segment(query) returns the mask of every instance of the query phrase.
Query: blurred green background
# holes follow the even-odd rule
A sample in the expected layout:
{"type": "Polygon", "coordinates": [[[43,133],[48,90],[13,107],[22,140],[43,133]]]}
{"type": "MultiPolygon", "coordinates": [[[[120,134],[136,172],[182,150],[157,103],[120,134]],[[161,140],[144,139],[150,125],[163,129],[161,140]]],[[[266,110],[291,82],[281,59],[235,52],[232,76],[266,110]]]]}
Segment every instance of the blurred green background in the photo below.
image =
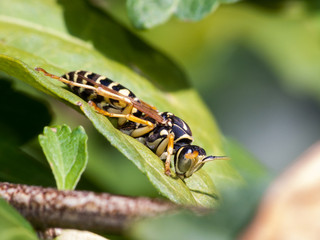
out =
{"type": "MultiPolygon", "coordinates": [[[[198,22],[184,22],[174,19],[163,25],[144,32],[138,32],[151,43],[174,58],[185,70],[188,74],[192,83],[197,89],[216,118],[223,134],[229,138],[235,139],[243,145],[258,159],[273,172],[279,173],[320,137],[320,114],[319,107],[320,85],[320,23],[319,4],[314,1],[244,1],[233,4],[220,6],[217,11],[198,22]]],[[[124,16],[122,20],[129,25],[124,16]]]]}

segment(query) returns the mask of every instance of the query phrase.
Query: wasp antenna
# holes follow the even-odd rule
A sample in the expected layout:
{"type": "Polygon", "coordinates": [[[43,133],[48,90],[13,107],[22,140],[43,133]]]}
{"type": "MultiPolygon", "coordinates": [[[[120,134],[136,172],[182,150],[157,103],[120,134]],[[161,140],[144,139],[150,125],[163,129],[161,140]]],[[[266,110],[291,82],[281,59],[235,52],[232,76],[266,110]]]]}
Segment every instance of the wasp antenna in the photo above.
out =
{"type": "Polygon", "coordinates": [[[46,73],[47,73],[43,68],[37,67],[34,69],[39,72],[40,71],[46,73]]]}
{"type": "Polygon", "coordinates": [[[51,78],[56,79],[62,82],[66,83],[67,81],[67,83],[70,82],[65,79],[63,79],[63,78],[47,72],[47,71],[42,68],[38,67],[36,67],[35,70],[39,72],[42,72],[45,76],[49,76],[51,78]]]}
{"type": "Polygon", "coordinates": [[[201,162],[203,163],[216,160],[229,160],[232,158],[225,156],[208,156],[201,162]]]}

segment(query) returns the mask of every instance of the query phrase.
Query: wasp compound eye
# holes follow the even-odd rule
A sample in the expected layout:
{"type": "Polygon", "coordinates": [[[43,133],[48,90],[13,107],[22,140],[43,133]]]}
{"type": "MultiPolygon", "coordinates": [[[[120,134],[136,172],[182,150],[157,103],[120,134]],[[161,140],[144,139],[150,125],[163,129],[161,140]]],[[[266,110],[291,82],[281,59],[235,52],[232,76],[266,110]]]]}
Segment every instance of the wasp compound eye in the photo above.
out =
{"type": "Polygon", "coordinates": [[[185,174],[190,168],[192,164],[192,159],[190,158],[186,158],[185,154],[186,155],[192,154],[192,149],[188,147],[185,147],[181,148],[181,151],[178,151],[178,152],[175,157],[176,157],[175,162],[176,172],[179,174],[185,174]]]}

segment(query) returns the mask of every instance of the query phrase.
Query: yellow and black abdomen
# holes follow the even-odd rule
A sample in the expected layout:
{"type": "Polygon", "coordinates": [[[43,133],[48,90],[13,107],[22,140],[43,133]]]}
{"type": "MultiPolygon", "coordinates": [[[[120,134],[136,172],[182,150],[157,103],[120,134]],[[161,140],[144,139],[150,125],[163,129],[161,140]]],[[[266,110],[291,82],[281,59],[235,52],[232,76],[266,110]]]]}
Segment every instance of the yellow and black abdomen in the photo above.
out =
{"type": "MultiPolygon", "coordinates": [[[[111,80],[105,76],[100,75],[92,72],[77,70],[79,71],[73,71],[65,74],[61,77],[68,80],[86,85],[93,86],[93,84],[87,81],[83,78],[87,78],[96,82],[102,85],[119,93],[124,96],[132,98],[139,101],[136,97],[131,91],[120,84],[111,80]]],[[[106,111],[116,113],[123,113],[124,109],[127,109],[127,103],[119,100],[114,99],[99,95],[93,90],[75,86],[70,86],[71,91],[79,96],[86,101],[91,101],[95,103],[98,107],[106,111]]],[[[139,115],[139,111],[133,108],[135,115],[139,115]]]]}

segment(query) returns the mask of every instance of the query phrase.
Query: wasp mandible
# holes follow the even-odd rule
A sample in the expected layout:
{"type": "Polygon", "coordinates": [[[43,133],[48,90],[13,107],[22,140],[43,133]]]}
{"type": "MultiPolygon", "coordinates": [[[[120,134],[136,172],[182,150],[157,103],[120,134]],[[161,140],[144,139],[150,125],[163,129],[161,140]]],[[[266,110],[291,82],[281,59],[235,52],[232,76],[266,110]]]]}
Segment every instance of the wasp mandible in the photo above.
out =
{"type": "Polygon", "coordinates": [[[197,171],[207,162],[219,159],[225,160],[230,158],[223,156],[207,156],[204,149],[196,145],[192,145],[193,139],[191,130],[187,123],[180,118],[169,112],[160,112],[154,107],[136,97],[134,93],[120,84],[104,76],[92,72],[79,70],[66,73],[60,77],[53,74],[49,73],[42,68],[37,67],[36,70],[51,78],[56,79],[66,84],[70,87],[71,91],[86,101],[99,113],[108,117],[113,117],[118,118],[118,127],[120,131],[138,140],[154,152],[160,159],[165,161],[165,174],[171,176],[170,165],[172,156],[174,156],[174,166],[176,174],[182,179],[190,177],[193,173],[197,171]]]}

